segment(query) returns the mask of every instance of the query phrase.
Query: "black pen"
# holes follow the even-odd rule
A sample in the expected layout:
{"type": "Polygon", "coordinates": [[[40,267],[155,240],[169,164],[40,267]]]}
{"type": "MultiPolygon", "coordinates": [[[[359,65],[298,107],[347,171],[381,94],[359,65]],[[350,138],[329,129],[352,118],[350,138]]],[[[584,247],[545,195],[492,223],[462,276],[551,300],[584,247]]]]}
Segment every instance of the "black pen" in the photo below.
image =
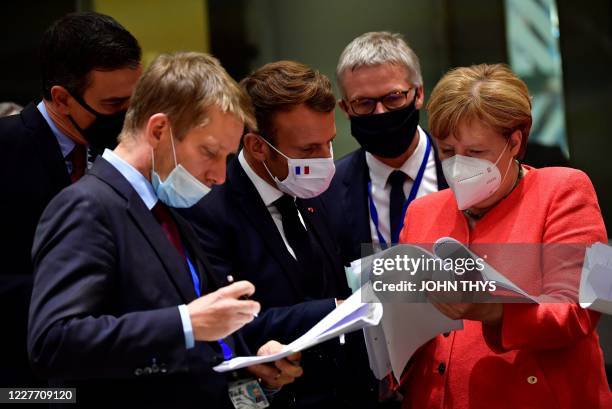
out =
{"type": "MultiPolygon", "coordinates": [[[[234,279],[232,275],[230,274],[227,275],[227,280],[229,284],[232,284],[234,281],[234,279]]],[[[243,295],[238,298],[241,300],[248,300],[249,298],[249,296],[247,295],[243,295]]],[[[259,314],[255,313],[252,315],[256,318],[259,316],[257,315],[259,314]]]]}

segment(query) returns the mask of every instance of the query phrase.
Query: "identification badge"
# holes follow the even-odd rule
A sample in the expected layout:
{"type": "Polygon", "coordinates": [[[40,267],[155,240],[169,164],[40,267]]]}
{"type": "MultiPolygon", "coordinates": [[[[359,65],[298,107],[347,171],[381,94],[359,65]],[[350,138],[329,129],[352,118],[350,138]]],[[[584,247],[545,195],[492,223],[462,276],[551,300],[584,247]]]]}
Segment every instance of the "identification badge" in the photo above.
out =
{"type": "Polygon", "coordinates": [[[229,384],[229,397],[233,404],[235,409],[251,409],[268,408],[269,403],[263,390],[257,380],[253,379],[246,379],[238,381],[229,384]]]}

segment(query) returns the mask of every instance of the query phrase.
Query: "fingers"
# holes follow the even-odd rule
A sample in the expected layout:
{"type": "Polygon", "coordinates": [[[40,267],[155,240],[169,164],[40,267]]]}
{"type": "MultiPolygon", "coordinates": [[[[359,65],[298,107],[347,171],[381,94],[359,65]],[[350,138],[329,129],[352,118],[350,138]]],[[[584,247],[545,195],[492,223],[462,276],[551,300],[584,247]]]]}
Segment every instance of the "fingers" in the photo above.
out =
{"type": "Polygon", "coordinates": [[[257,353],[258,356],[272,355],[281,351],[283,347],[283,345],[276,341],[272,340],[270,341],[269,341],[261,347],[259,349],[257,353]]]}
{"type": "Polygon", "coordinates": [[[255,288],[253,284],[247,281],[243,280],[244,281],[239,281],[227,286],[221,288],[217,291],[224,297],[232,298],[237,299],[244,296],[249,297],[255,292],[255,288]]]}
{"type": "Polygon", "coordinates": [[[259,313],[261,308],[260,304],[256,301],[250,300],[225,300],[224,307],[232,311],[232,313],[250,315],[251,317],[259,313]]]}
{"type": "Polygon", "coordinates": [[[296,378],[302,376],[303,372],[302,368],[297,361],[291,361],[287,359],[283,359],[281,360],[275,361],[275,366],[285,375],[292,378],[296,378]]]}
{"type": "Polygon", "coordinates": [[[248,367],[249,372],[250,372],[257,377],[267,382],[273,382],[280,377],[280,371],[276,368],[266,364],[259,364],[248,367]]]}

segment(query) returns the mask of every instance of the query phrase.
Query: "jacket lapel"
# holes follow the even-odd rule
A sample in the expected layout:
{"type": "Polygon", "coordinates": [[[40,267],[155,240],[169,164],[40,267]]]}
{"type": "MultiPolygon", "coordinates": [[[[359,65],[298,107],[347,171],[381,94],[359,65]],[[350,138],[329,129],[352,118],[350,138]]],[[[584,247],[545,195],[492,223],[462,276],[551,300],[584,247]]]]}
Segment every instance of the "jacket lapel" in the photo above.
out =
{"type": "Polygon", "coordinates": [[[438,190],[443,190],[449,187],[442,170],[442,166],[437,147],[435,141],[427,131],[425,132],[429,140],[433,150],[435,163],[437,180],[438,190]]]}
{"type": "Polygon", "coordinates": [[[65,187],[69,186],[71,182],[59,144],[48,124],[34,103],[30,103],[21,113],[22,120],[27,128],[31,130],[32,134],[33,144],[38,152],[38,156],[47,172],[48,177],[51,181],[54,191],[59,191],[65,187]]]}
{"type": "MultiPolygon", "coordinates": [[[[315,235],[331,265],[336,276],[335,279],[338,284],[338,289],[344,292],[345,286],[347,289],[343,266],[342,264],[340,250],[329,228],[329,224],[325,222],[325,215],[320,213],[325,211],[323,203],[319,198],[305,200],[297,200],[298,207],[302,216],[305,220],[307,225],[315,235]]],[[[329,281],[328,277],[325,277],[325,283],[329,281]]]]}
{"type": "Polygon", "coordinates": [[[208,273],[213,271],[199,245],[198,238],[190,225],[176,210],[170,209],[183,239],[183,243],[192,259],[192,261],[195,265],[198,274],[200,278],[200,288],[201,294],[209,293],[215,291],[225,285],[213,274],[208,273]]]}
{"type": "Polygon", "coordinates": [[[368,206],[367,185],[370,179],[367,164],[365,158],[365,152],[361,147],[352,158],[349,170],[346,174],[343,182],[345,186],[344,194],[342,200],[343,211],[347,218],[349,228],[355,233],[352,236],[353,244],[353,248],[357,250],[358,257],[362,257],[362,244],[371,244],[370,217],[368,206]]]}
{"type": "Polygon", "coordinates": [[[196,296],[188,269],[181,256],[168,240],[159,224],[136,192],[125,178],[107,161],[99,157],[92,168],[90,174],[104,181],[127,200],[127,210],[133,220],[156,253],[175,287],[186,303],[192,301],[196,296]]]}
{"type": "Polygon", "coordinates": [[[226,182],[229,186],[241,209],[247,216],[261,236],[261,242],[267,246],[272,254],[282,266],[299,297],[302,298],[305,296],[301,288],[299,279],[300,269],[296,261],[288,251],[276,226],[264,203],[256,189],[242,168],[237,158],[233,158],[228,167],[228,178],[226,182]]]}

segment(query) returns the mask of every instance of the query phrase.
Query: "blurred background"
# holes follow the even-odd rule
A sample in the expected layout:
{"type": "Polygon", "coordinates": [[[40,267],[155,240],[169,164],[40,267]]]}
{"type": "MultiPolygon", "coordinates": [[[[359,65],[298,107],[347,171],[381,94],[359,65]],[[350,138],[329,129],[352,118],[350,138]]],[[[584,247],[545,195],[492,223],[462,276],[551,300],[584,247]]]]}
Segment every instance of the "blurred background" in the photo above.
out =
{"type": "MultiPolygon", "coordinates": [[[[507,63],[525,80],[532,94],[534,119],[526,161],[534,166],[567,165],[584,170],[594,183],[608,230],[612,229],[612,134],[609,129],[612,112],[612,0],[591,0],[580,2],[568,0],[353,0],[61,0],[48,1],[22,0],[4,3],[0,19],[2,50],[0,54],[0,102],[11,101],[24,105],[41,98],[38,67],[38,45],[43,32],[55,19],[71,11],[92,10],[111,15],[133,33],[142,46],[145,66],[159,53],[182,50],[206,51],[214,54],[237,81],[264,63],[282,59],[291,59],[303,62],[321,71],[333,79],[337,60],[344,47],[355,37],[367,31],[388,30],[402,33],[420,58],[427,97],[440,77],[450,68],[479,63],[507,63]]],[[[337,108],[337,138],[333,149],[339,158],[358,146],[350,135],[348,121],[337,108]]],[[[601,321],[601,335],[608,365],[612,368],[612,317],[608,316],[601,321]]],[[[427,130],[427,114],[422,112],[421,124],[427,130]]]]}

